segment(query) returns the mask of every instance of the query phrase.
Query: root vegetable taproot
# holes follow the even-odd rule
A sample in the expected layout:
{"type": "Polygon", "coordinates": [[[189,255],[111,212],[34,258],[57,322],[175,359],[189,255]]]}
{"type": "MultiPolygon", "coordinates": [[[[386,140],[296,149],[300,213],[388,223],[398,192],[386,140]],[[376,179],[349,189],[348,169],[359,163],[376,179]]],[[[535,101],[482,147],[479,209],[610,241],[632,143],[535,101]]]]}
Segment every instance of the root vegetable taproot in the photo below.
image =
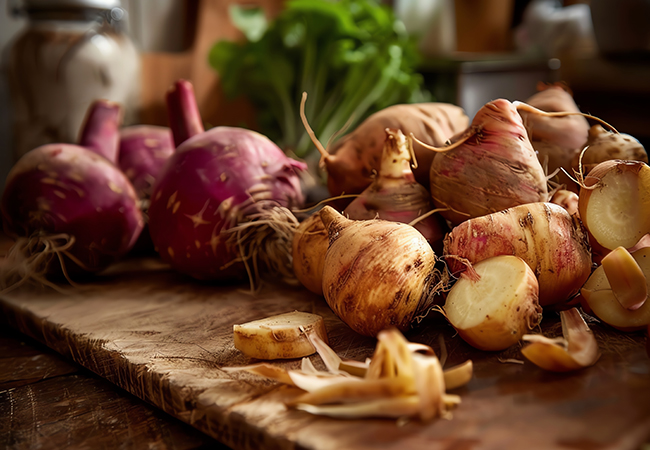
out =
{"type": "Polygon", "coordinates": [[[436,295],[442,288],[440,272],[435,268],[437,257],[424,237],[410,225],[378,219],[355,221],[346,218],[326,205],[319,213],[328,232],[330,243],[326,254],[323,275],[323,293],[328,304],[335,314],[355,331],[363,335],[375,337],[381,330],[393,327],[403,331],[409,328],[414,318],[428,309],[434,301],[436,295]]]}
{"type": "Polygon", "coordinates": [[[599,245],[610,250],[621,246],[627,248],[633,247],[646,234],[650,232],[650,167],[645,163],[637,161],[610,160],[599,164],[591,170],[582,182],[579,198],[579,209],[581,219],[589,233],[599,245]]]}
{"type": "Polygon", "coordinates": [[[479,349],[491,351],[504,350],[517,342],[540,322],[542,310],[538,301],[539,286],[535,275],[525,261],[518,257],[509,255],[502,255],[486,259],[474,265],[475,276],[461,276],[449,291],[443,309],[445,316],[463,339],[471,345],[479,349]]]}
{"type": "Polygon", "coordinates": [[[233,326],[234,346],[241,352],[253,358],[268,360],[301,358],[315,353],[316,349],[312,344],[309,336],[316,335],[324,342],[328,342],[326,330],[322,316],[298,311],[293,312],[281,314],[233,326]]]}
{"type": "Polygon", "coordinates": [[[465,268],[465,260],[472,265],[490,257],[500,255],[514,255],[523,259],[532,269],[539,282],[539,302],[543,307],[564,302],[576,295],[590,275],[592,267],[591,253],[587,234],[577,216],[572,216],[561,206],[550,203],[532,203],[525,205],[521,205],[499,212],[466,221],[455,227],[447,236],[444,243],[444,257],[452,274],[459,275],[465,268]]]}
{"type": "Polygon", "coordinates": [[[297,228],[293,236],[292,245],[292,264],[294,273],[299,282],[305,287],[312,292],[319,295],[323,295],[323,275],[325,256],[329,243],[329,239],[327,231],[318,213],[314,213],[304,220],[303,220],[297,228]]]}
{"type": "Polygon", "coordinates": [[[524,335],[522,339],[529,343],[520,350],[524,356],[532,362],[543,369],[556,372],[566,372],[580,369],[591,366],[597,361],[600,355],[597,341],[579,311],[575,307],[560,312],[563,334],[562,338],[551,339],[545,336],[536,334],[524,335]]]}
{"type": "Polygon", "coordinates": [[[386,129],[386,137],[379,171],[370,185],[344,209],[343,214],[352,220],[366,220],[375,218],[404,223],[412,223],[415,228],[420,231],[438,253],[442,252],[442,240],[448,229],[447,224],[441,215],[435,213],[431,214],[432,206],[431,198],[427,189],[415,180],[411,167],[413,150],[412,139],[404,135],[401,130],[386,129]]]}
{"type": "Polygon", "coordinates": [[[559,189],[551,196],[550,202],[561,206],[567,210],[570,215],[579,214],[579,198],[578,194],[572,191],[565,189],[559,189]]]}
{"type": "Polygon", "coordinates": [[[469,128],[464,132],[451,139],[452,144],[438,150],[431,165],[430,180],[430,191],[436,208],[447,209],[440,213],[455,226],[470,218],[478,217],[521,204],[548,201],[548,192],[546,176],[530,142],[520,116],[513,104],[504,99],[497,99],[486,104],[476,114],[469,128]]]}
{"type": "Polygon", "coordinates": [[[574,155],[571,162],[571,166],[574,172],[580,172],[584,175],[587,175],[591,169],[602,162],[610,160],[630,160],[648,163],[648,156],[646,151],[642,144],[635,138],[629,134],[621,133],[614,133],[607,130],[599,124],[595,124],[589,129],[588,138],[582,149],[574,155]]]}

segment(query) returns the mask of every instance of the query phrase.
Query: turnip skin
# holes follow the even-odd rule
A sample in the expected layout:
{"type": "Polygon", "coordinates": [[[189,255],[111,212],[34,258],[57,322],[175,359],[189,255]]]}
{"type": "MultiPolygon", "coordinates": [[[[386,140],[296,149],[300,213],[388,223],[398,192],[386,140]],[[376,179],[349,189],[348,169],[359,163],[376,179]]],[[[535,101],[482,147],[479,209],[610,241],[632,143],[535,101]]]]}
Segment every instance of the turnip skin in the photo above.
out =
{"type": "Polygon", "coordinates": [[[329,239],[328,234],[318,212],[316,212],[301,222],[293,236],[292,247],[292,261],[293,269],[297,279],[309,290],[319,295],[323,295],[322,284],[322,279],[325,257],[329,243],[329,239]]]}
{"type": "Polygon", "coordinates": [[[176,270],[201,280],[223,280],[245,278],[246,272],[241,262],[235,262],[240,254],[236,245],[226,243],[231,235],[224,232],[234,226],[267,209],[279,206],[289,208],[301,206],[304,200],[296,170],[305,169],[304,164],[287,158],[276,145],[263,135],[243,128],[215,127],[205,132],[192,136],[181,144],[165,166],[154,186],[149,213],[149,225],[152,239],[163,261],[170,263],[176,270]]]}
{"type": "Polygon", "coordinates": [[[543,307],[564,302],[578,293],[580,289],[591,273],[592,264],[591,253],[587,233],[577,216],[572,216],[561,206],[550,203],[534,203],[518,206],[499,212],[469,220],[455,227],[444,241],[444,255],[452,275],[462,272],[465,266],[456,257],[464,258],[473,264],[493,256],[502,255],[513,255],[518,256],[528,263],[539,281],[539,302],[543,307]]]}
{"type": "Polygon", "coordinates": [[[430,179],[430,191],[436,208],[446,208],[440,213],[455,226],[470,218],[478,217],[522,204],[547,201],[548,193],[546,177],[529,140],[525,129],[515,106],[505,99],[498,99],[484,105],[475,116],[470,127],[463,134],[452,137],[452,143],[464,139],[462,144],[445,152],[437,153],[431,166],[430,179]]]}
{"type": "MultiPolygon", "coordinates": [[[[143,227],[143,219],[134,189],[124,174],[105,158],[82,147],[70,144],[49,144],[37,148],[24,155],[10,171],[1,201],[4,229],[11,237],[30,237],[37,234],[43,236],[65,234],[74,237],[76,243],[67,251],[82,264],[81,268],[70,260],[66,261],[66,270],[70,273],[95,272],[103,269],[129,251],[137,239],[143,227]]],[[[49,272],[57,270],[55,263],[49,272]]]]}

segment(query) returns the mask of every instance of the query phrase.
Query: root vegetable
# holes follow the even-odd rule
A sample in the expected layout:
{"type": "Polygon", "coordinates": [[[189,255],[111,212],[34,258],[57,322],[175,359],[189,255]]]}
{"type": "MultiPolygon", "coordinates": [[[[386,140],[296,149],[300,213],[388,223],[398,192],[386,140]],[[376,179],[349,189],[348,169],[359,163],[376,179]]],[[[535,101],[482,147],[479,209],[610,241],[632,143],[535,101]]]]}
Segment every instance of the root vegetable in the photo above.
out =
{"type": "Polygon", "coordinates": [[[610,250],[621,246],[627,248],[634,246],[642,237],[650,231],[650,168],[647,164],[637,161],[612,160],[601,163],[592,169],[584,179],[579,198],[579,206],[580,216],[590,235],[602,246],[610,250]]]}
{"type": "Polygon", "coordinates": [[[120,129],[119,135],[119,166],[132,183],[141,201],[145,202],[145,209],[148,204],[155,179],[162,170],[169,157],[173,154],[175,148],[172,134],[170,129],[166,127],[147,125],[134,125],[120,129]]]}
{"type": "Polygon", "coordinates": [[[590,128],[586,144],[583,145],[584,151],[577,152],[573,157],[571,162],[571,166],[574,171],[579,172],[582,170],[583,175],[588,174],[591,169],[602,162],[610,160],[626,160],[639,161],[648,163],[648,156],[642,144],[635,138],[628,134],[611,132],[597,124],[590,128]]]}
{"type": "Polygon", "coordinates": [[[324,342],[328,342],[326,330],[322,316],[296,311],[288,313],[281,314],[242,324],[233,325],[234,346],[243,353],[253,358],[269,360],[298,358],[308,356],[316,352],[316,348],[312,344],[309,336],[316,335],[324,342]]]}
{"type": "Polygon", "coordinates": [[[278,278],[294,280],[291,262],[291,240],[298,223],[288,208],[299,207],[304,202],[298,172],[307,168],[305,164],[288,158],[273,142],[261,134],[241,128],[218,127],[196,134],[202,127],[191,83],[180,79],[168,94],[170,122],[176,143],[190,136],[179,145],[155,183],[149,210],[149,228],[152,239],[162,259],[178,271],[198,279],[230,281],[248,276],[254,284],[260,271],[278,278]]]}
{"type": "Polygon", "coordinates": [[[314,213],[302,222],[297,228],[294,234],[292,244],[292,264],[294,273],[299,282],[310,291],[319,295],[323,295],[323,284],[322,280],[324,267],[325,256],[329,243],[329,239],[327,231],[318,213],[314,213]]]}
{"type": "Polygon", "coordinates": [[[453,144],[437,153],[431,165],[430,180],[430,189],[435,208],[448,209],[441,214],[454,225],[474,217],[478,217],[521,204],[548,201],[548,194],[546,176],[529,140],[521,119],[514,105],[507,100],[499,99],[488,103],[479,110],[468,129],[464,133],[453,138],[453,144]]]}
{"type": "MultiPolygon", "coordinates": [[[[548,174],[552,174],[562,168],[570,173],[573,158],[580,153],[587,140],[589,128],[589,124],[586,118],[578,115],[557,116],[553,117],[541,115],[522,110],[520,114],[532,145],[537,153],[538,158],[548,174]]],[[[525,103],[546,112],[564,112],[579,113],[580,111],[567,87],[562,84],[543,84],[538,86],[539,92],[529,98],[525,103]]],[[[560,170],[553,178],[558,184],[563,185],[568,189],[578,191],[576,183],[560,170]]]]}
{"type": "Polygon", "coordinates": [[[542,310],[538,301],[539,286],[535,275],[525,261],[515,256],[503,255],[484,260],[474,265],[477,280],[463,275],[449,291],[443,309],[446,317],[462,338],[471,345],[479,349],[493,351],[506,349],[520,340],[523,335],[527,333],[540,322],[542,310]]]}
{"type": "Polygon", "coordinates": [[[357,221],[347,219],[327,205],[319,213],[329,235],[330,244],[326,254],[323,275],[323,290],[326,301],[336,315],[358,333],[374,337],[382,330],[393,327],[403,331],[409,328],[414,318],[426,311],[433,303],[435,294],[440,290],[441,277],[435,266],[437,257],[422,234],[410,225],[377,219],[357,221]]]}
{"type": "Polygon", "coordinates": [[[343,214],[354,220],[366,220],[375,218],[404,223],[412,223],[416,221],[413,225],[429,242],[439,254],[442,250],[442,240],[448,229],[446,222],[439,214],[435,213],[418,220],[422,216],[430,212],[432,208],[431,198],[426,188],[415,181],[411,167],[412,139],[408,138],[399,130],[386,129],[386,137],[379,172],[370,185],[344,209],[343,214]]]}
{"type": "MultiPolygon", "coordinates": [[[[596,317],[613,327],[623,331],[632,331],[642,329],[650,325],[650,302],[646,300],[639,309],[631,310],[623,306],[617,298],[613,291],[603,266],[601,264],[591,275],[581,290],[581,295],[587,306],[596,317]]],[[[644,247],[630,254],[644,273],[646,280],[646,289],[650,290],[649,282],[650,278],[650,247],[644,247]]]]}
{"type": "Polygon", "coordinates": [[[556,372],[566,372],[580,369],[594,365],[600,355],[597,342],[591,331],[576,307],[560,312],[563,334],[563,338],[551,339],[542,335],[524,335],[522,339],[530,344],[522,348],[522,354],[532,362],[543,369],[556,372]]]}
{"type": "Polygon", "coordinates": [[[126,176],[105,157],[98,154],[90,143],[104,139],[103,144],[111,142],[117,144],[117,137],[111,137],[109,130],[117,133],[120,105],[101,100],[91,104],[82,134],[87,147],[68,144],[50,144],[39,147],[25,154],[10,171],[0,205],[4,227],[7,234],[17,240],[13,248],[1,280],[4,285],[16,285],[31,280],[46,282],[45,276],[56,274],[78,275],[100,271],[127,253],[133,246],[143,227],[143,220],[135,191],[126,176]]]}
{"type": "Polygon", "coordinates": [[[570,216],[564,208],[551,203],[533,203],[518,206],[499,212],[469,220],[455,227],[445,239],[445,259],[453,275],[464,271],[464,265],[457,258],[464,258],[473,264],[493,256],[502,255],[513,255],[518,256],[528,263],[539,281],[539,305],[546,306],[564,302],[576,294],[590,275],[592,266],[591,255],[587,234],[577,216],[570,216]]]}
{"type": "Polygon", "coordinates": [[[550,202],[561,206],[567,210],[570,215],[579,214],[579,210],[578,206],[579,202],[579,198],[578,194],[572,191],[564,189],[560,189],[555,192],[551,198],[550,202]]]}
{"type": "MultiPolygon", "coordinates": [[[[379,170],[386,128],[399,129],[406,135],[412,134],[432,146],[442,146],[451,137],[467,128],[469,120],[461,107],[445,103],[422,103],[418,104],[401,104],[388,107],[370,116],[353,131],[336,142],[330,152],[321,148],[322,162],[327,171],[327,184],[331,196],[360,193],[373,182],[373,173],[379,170]]],[[[424,186],[429,186],[429,168],[435,155],[416,142],[414,148],[418,166],[414,171],[415,179],[424,186]]]]}

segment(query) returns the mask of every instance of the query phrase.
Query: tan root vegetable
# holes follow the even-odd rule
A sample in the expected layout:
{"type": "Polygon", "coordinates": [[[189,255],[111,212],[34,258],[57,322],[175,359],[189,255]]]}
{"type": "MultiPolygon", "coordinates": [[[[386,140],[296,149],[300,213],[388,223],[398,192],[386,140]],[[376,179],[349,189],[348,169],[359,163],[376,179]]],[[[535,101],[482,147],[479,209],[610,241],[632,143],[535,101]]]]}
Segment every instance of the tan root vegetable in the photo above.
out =
{"type": "Polygon", "coordinates": [[[484,260],[474,265],[474,269],[478,277],[461,276],[448,293],[443,309],[446,317],[462,338],[471,345],[479,349],[493,351],[505,349],[518,342],[521,338],[540,322],[542,310],[538,301],[539,286],[535,275],[525,261],[518,257],[509,255],[503,255],[484,260]]]}
{"type": "Polygon", "coordinates": [[[435,207],[449,209],[440,213],[454,225],[474,217],[478,217],[521,204],[548,200],[547,180],[543,169],[532,147],[520,117],[513,104],[503,98],[485,104],[477,113],[470,126],[464,133],[453,138],[453,144],[438,150],[431,166],[430,179],[430,189],[435,207]]]}
{"type": "Polygon", "coordinates": [[[457,226],[445,238],[445,259],[452,274],[457,274],[465,270],[465,264],[457,258],[463,258],[473,264],[493,256],[502,255],[514,255],[524,259],[533,270],[539,282],[539,304],[545,306],[564,302],[576,294],[590,275],[592,263],[587,234],[577,216],[572,216],[561,206],[550,203],[533,203],[518,206],[499,212],[469,220],[457,226]]]}
{"type": "Polygon", "coordinates": [[[581,168],[583,175],[587,175],[593,167],[602,162],[610,160],[629,160],[640,161],[648,163],[648,156],[644,147],[638,140],[629,134],[619,133],[615,133],[608,131],[600,125],[593,125],[589,131],[588,139],[583,147],[585,147],[584,152],[578,152],[572,157],[571,166],[574,171],[579,173],[581,168]]]}
{"type": "Polygon", "coordinates": [[[248,366],[222,368],[228,372],[246,371],[298,387],[307,392],[287,402],[288,406],[314,414],[343,418],[363,418],[376,417],[399,418],[416,418],[426,422],[438,417],[450,417],[450,409],[460,402],[460,397],[446,393],[446,382],[448,378],[456,388],[470,381],[472,374],[472,365],[469,361],[449,371],[447,376],[433,350],[426,345],[409,343],[398,330],[393,328],[381,331],[377,337],[377,345],[373,355],[368,361],[358,364],[364,369],[360,375],[352,375],[340,369],[342,361],[335,352],[317,337],[313,337],[312,342],[327,367],[327,371],[317,370],[308,358],[304,358],[300,370],[288,370],[265,363],[248,366]]]}
{"type": "Polygon", "coordinates": [[[292,243],[292,262],[294,274],[300,283],[312,292],[317,294],[322,295],[322,276],[325,256],[329,243],[329,238],[326,230],[318,213],[314,213],[306,219],[300,223],[294,235],[292,243]]]}
{"type": "Polygon", "coordinates": [[[412,144],[413,140],[405,135],[399,130],[385,129],[386,137],[379,171],[370,185],[344,209],[343,214],[352,220],[365,220],[377,218],[396,222],[409,223],[416,221],[413,225],[429,242],[439,254],[442,250],[442,241],[448,229],[447,223],[442,216],[436,213],[424,216],[432,210],[432,204],[430,195],[426,188],[415,180],[411,167],[413,149],[412,144]]]}
{"type": "MultiPolygon", "coordinates": [[[[533,113],[523,110],[519,111],[531,142],[543,167],[545,167],[548,175],[558,171],[554,178],[557,183],[565,185],[568,189],[577,190],[576,184],[563,172],[558,170],[562,168],[570,173],[574,156],[580,153],[587,140],[589,124],[586,118],[579,115],[569,115],[561,117],[551,117],[533,113]]],[[[526,103],[545,112],[564,112],[579,113],[580,111],[566,85],[560,84],[539,84],[539,92],[529,98],[526,103]]]]}
{"type": "Polygon", "coordinates": [[[556,204],[565,208],[570,215],[579,214],[579,207],[578,209],[579,198],[578,194],[572,191],[564,189],[558,189],[553,195],[550,200],[550,202],[556,204]]]}
{"type": "Polygon", "coordinates": [[[579,198],[579,210],[582,221],[592,237],[602,246],[609,250],[621,246],[627,248],[634,246],[642,237],[650,231],[650,167],[643,162],[633,161],[610,160],[599,164],[591,170],[589,174],[584,179],[579,198]]]}
{"type": "MultiPolygon", "coordinates": [[[[581,290],[581,295],[589,310],[604,323],[623,331],[632,331],[646,328],[650,322],[650,302],[646,300],[641,307],[631,310],[622,305],[615,295],[603,266],[599,266],[592,274],[581,290]]],[[[645,275],[646,281],[646,288],[650,290],[648,283],[650,279],[650,247],[646,247],[630,253],[645,275]]]]}
{"type": "Polygon", "coordinates": [[[316,350],[310,340],[310,335],[315,335],[327,343],[327,334],[322,316],[313,314],[296,311],[288,313],[281,314],[242,324],[233,325],[235,347],[243,353],[253,358],[270,360],[299,358],[313,354],[316,350]]]}
{"type": "Polygon", "coordinates": [[[335,314],[355,331],[366,336],[375,336],[383,329],[395,327],[402,331],[407,330],[414,318],[428,310],[434,301],[435,295],[442,287],[440,274],[434,267],[438,259],[423,235],[410,225],[377,219],[358,221],[349,220],[326,205],[319,213],[329,234],[330,244],[326,254],[323,275],[323,290],[326,301],[335,314]]]}
{"type": "Polygon", "coordinates": [[[563,338],[552,339],[542,335],[524,335],[522,339],[530,344],[522,348],[522,354],[532,362],[543,369],[556,372],[564,372],[576,370],[591,366],[597,361],[600,355],[597,342],[591,331],[576,307],[560,312],[563,334],[563,338]]]}
{"type": "Polygon", "coordinates": [[[647,281],[642,269],[626,248],[622,247],[618,247],[605,256],[602,260],[601,264],[614,295],[622,306],[631,310],[636,310],[646,301],[648,294],[647,281]]]}
{"type": "MultiPolygon", "coordinates": [[[[467,128],[469,120],[461,107],[445,103],[421,103],[419,104],[401,104],[388,107],[370,116],[353,131],[336,142],[329,153],[321,148],[322,161],[327,171],[328,177],[327,184],[331,195],[360,193],[372,183],[374,173],[379,170],[386,128],[399,129],[406,135],[413,134],[421,140],[432,146],[442,146],[449,138],[467,128]]],[[[414,147],[418,167],[414,170],[416,180],[424,186],[429,186],[429,168],[434,157],[430,151],[416,143],[414,147]]]]}

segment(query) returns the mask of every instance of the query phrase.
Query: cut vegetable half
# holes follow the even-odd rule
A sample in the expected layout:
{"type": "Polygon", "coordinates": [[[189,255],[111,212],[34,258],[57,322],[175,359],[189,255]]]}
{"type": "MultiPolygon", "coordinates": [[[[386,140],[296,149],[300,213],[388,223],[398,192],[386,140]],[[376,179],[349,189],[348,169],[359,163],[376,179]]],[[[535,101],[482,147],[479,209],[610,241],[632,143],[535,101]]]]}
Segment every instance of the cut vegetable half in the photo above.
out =
{"type": "Polygon", "coordinates": [[[618,247],[605,256],[602,260],[601,264],[614,295],[623,307],[632,310],[636,310],[645,302],[648,295],[648,290],[646,277],[638,263],[632,256],[628,250],[623,247],[618,247]]]}

